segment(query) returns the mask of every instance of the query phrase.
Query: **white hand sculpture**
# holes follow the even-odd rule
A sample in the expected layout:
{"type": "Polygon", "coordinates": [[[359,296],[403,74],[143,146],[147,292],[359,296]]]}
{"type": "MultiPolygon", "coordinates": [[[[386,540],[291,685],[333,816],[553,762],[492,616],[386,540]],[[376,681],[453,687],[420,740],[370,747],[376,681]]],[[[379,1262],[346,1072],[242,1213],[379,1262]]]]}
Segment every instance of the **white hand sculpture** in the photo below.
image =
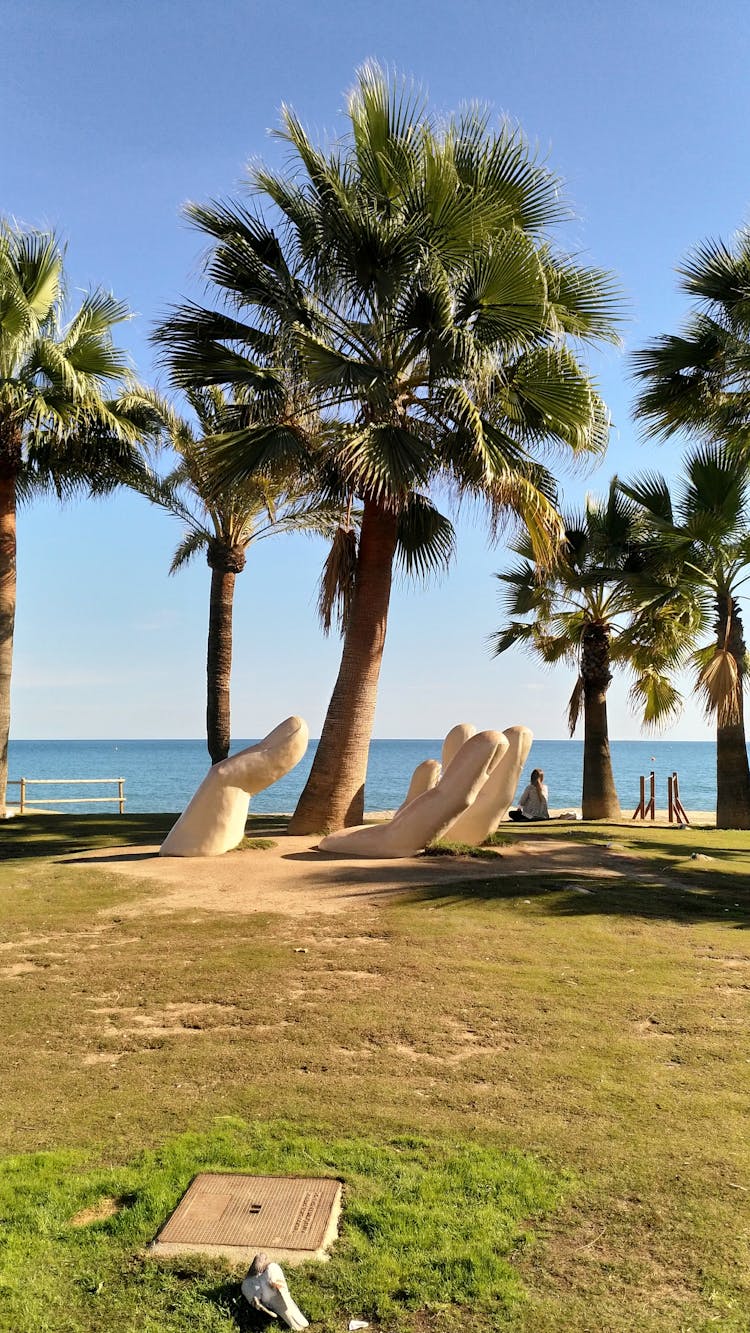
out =
{"type": "Polygon", "coordinates": [[[441,761],[430,759],[421,762],[414,770],[406,796],[396,813],[398,813],[419,796],[435,787],[440,780],[441,776],[466,740],[476,733],[476,728],[470,724],[459,724],[449,732],[443,744],[441,761]]]}
{"type": "Polygon", "coordinates": [[[446,832],[445,837],[450,841],[479,845],[491,835],[506,816],[513,800],[521,772],[528,757],[534,734],[525,726],[513,726],[503,732],[506,742],[505,752],[474,801],[455,821],[446,832]]]}
{"type": "Polygon", "coordinates": [[[441,756],[442,770],[445,771],[455,756],[468,739],[476,734],[476,727],[472,724],[465,723],[454,726],[446,736],[443,744],[441,756]]]}
{"type": "Polygon", "coordinates": [[[486,731],[472,736],[462,745],[449,764],[437,785],[402,807],[391,821],[385,824],[346,829],[323,838],[319,844],[319,849],[346,855],[379,858],[411,857],[423,849],[427,843],[441,837],[463,811],[470,807],[508,746],[508,742],[500,732],[486,731]]]}
{"type": "Polygon", "coordinates": [[[425,760],[416,767],[413,773],[405,799],[397,812],[404,808],[419,796],[434,788],[440,780],[441,774],[441,764],[436,760],[425,760]]]}
{"type": "Polygon", "coordinates": [[[251,1306],[283,1321],[291,1330],[301,1330],[307,1327],[309,1322],[292,1299],[283,1271],[277,1263],[269,1262],[265,1253],[259,1253],[255,1258],[241,1286],[242,1294],[251,1306]]]}
{"type": "Polygon", "coordinates": [[[305,754],[308,742],[308,727],[300,717],[292,716],[280,724],[260,742],[213,766],[161,846],[159,855],[200,857],[221,855],[235,847],[243,837],[250,796],[267,788],[293,768],[305,754]]]}

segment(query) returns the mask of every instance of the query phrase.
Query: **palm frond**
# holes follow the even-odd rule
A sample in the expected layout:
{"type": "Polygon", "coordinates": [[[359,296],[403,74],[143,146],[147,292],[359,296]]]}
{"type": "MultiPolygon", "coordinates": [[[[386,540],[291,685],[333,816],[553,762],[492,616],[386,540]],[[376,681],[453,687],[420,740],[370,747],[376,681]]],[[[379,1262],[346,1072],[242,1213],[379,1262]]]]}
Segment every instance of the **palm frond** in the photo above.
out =
{"type": "Polygon", "coordinates": [[[678,717],[682,709],[683,701],[681,695],[669,676],[652,667],[643,669],[637,676],[629,691],[629,702],[634,711],[639,712],[642,724],[646,729],[657,730],[664,727],[678,717]]]}
{"type": "Polygon", "coordinates": [[[738,233],[731,244],[713,238],[696,246],[679,269],[683,288],[694,301],[680,334],[659,337],[633,357],[634,373],[642,386],[636,410],[656,437],[667,438],[680,430],[707,437],[747,444],[750,434],[750,357],[747,350],[750,333],[750,233],[746,227],[738,233]]]}
{"type": "Polygon", "coordinates": [[[176,573],[194,558],[199,552],[208,548],[211,535],[205,531],[191,529],[184,534],[173,555],[169,570],[170,575],[176,573]]]}
{"type": "Polygon", "coordinates": [[[345,432],[340,453],[343,469],[349,483],[357,492],[387,502],[397,499],[403,501],[415,488],[426,485],[430,480],[431,461],[425,450],[421,436],[401,426],[377,423],[368,427],[345,432]]]}
{"type": "Polygon", "coordinates": [[[456,297],[456,318],[459,325],[470,324],[473,334],[480,343],[492,346],[500,342],[517,345],[536,338],[547,317],[547,287],[543,268],[536,248],[531,238],[518,231],[511,231],[501,235],[491,244],[476,253],[472,258],[458,287],[456,297]]]}
{"type": "Polygon", "coordinates": [[[579,674],[577,678],[568,704],[567,715],[567,723],[570,737],[574,735],[582,710],[584,699],[584,689],[585,689],[583,677],[579,674]]]}
{"type": "Polygon", "coordinates": [[[734,248],[719,239],[709,239],[697,245],[689,254],[677,270],[681,277],[683,290],[711,308],[718,306],[727,309],[744,312],[746,320],[750,314],[750,252],[749,243],[750,233],[746,227],[738,233],[734,248]]]}
{"type": "Polygon", "coordinates": [[[452,123],[449,132],[452,142],[457,172],[462,183],[476,193],[481,201],[488,224],[494,229],[515,227],[536,235],[569,216],[569,207],[564,198],[561,181],[545,164],[538,161],[521,131],[509,121],[505,121],[496,135],[487,132],[486,119],[475,107],[471,107],[452,123]]]}
{"type": "MultiPolygon", "coordinates": [[[[281,493],[271,496],[271,504],[266,523],[258,529],[254,540],[260,540],[286,532],[296,532],[317,535],[332,541],[341,525],[344,511],[340,503],[322,500],[307,493],[295,500],[281,493]]],[[[353,507],[348,512],[348,527],[357,530],[361,519],[361,510],[353,507]]]]}
{"type": "Polygon", "coordinates": [[[399,513],[398,520],[396,560],[406,574],[421,580],[447,572],[455,553],[456,537],[454,528],[449,519],[440,513],[426,496],[413,492],[405,508],[399,513]]]}
{"type": "Polygon", "coordinates": [[[306,464],[309,458],[309,447],[303,429],[291,423],[271,421],[211,437],[205,443],[205,447],[212,455],[213,486],[215,491],[247,482],[255,476],[283,478],[306,464]]]}
{"type": "Polygon", "coordinates": [[[48,321],[52,313],[61,307],[64,294],[64,250],[54,233],[22,229],[10,226],[7,222],[0,222],[0,280],[2,287],[2,325],[12,336],[43,327],[48,321]]]}
{"type": "Polygon", "coordinates": [[[609,413],[589,376],[583,372],[569,349],[563,346],[536,348],[517,360],[506,394],[506,410],[509,418],[549,439],[558,441],[578,453],[582,452],[601,453],[607,448],[610,426],[609,413]]]}
{"type": "Polygon", "coordinates": [[[354,529],[340,526],[335,533],[321,575],[318,603],[318,613],[325,635],[329,634],[334,621],[340,634],[344,633],[347,625],[353,598],[357,557],[357,538],[354,529]]]}
{"type": "Polygon", "coordinates": [[[540,255],[545,274],[551,322],[560,333],[584,340],[603,340],[616,345],[620,344],[619,326],[623,317],[623,300],[618,284],[608,271],[583,267],[566,256],[557,257],[550,249],[544,249],[540,255]]]}
{"type": "Polygon", "coordinates": [[[630,482],[618,481],[618,489],[644,511],[650,519],[656,521],[661,531],[673,528],[672,490],[667,479],[657,473],[647,473],[630,482]]]}
{"type": "Polygon", "coordinates": [[[696,692],[701,699],[707,718],[715,718],[720,727],[734,725],[739,719],[742,688],[742,679],[736,659],[729,650],[716,643],[694,651],[692,659],[696,672],[696,692]]]}
{"type": "Polygon", "coordinates": [[[493,649],[493,656],[499,656],[513,647],[517,645],[528,647],[532,645],[534,634],[534,627],[527,622],[519,621],[511,621],[501,630],[492,635],[490,639],[493,649]]]}

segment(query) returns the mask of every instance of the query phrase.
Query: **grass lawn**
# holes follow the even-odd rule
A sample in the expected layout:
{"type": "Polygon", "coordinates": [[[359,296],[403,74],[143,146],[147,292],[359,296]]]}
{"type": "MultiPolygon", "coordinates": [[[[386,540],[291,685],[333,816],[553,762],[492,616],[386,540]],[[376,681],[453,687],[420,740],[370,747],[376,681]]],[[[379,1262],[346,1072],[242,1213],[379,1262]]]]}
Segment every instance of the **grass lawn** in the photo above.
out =
{"type": "MultiPolygon", "coordinates": [[[[152,883],[67,863],[77,849],[157,841],[170,816],[34,816],[10,821],[0,832],[0,997],[3,1038],[0,1127],[0,1329],[15,1333],[225,1333],[257,1327],[238,1299],[237,1273],[201,1258],[157,1263],[143,1249],[197,1170],[225,1169],[334,1175],[346,1182],[342,1232],[330,1262],[291,1272],[292,1295],[322,1333],[344,1330],[350,1318],[369,1319],[373,1330],[449,1333],[505,1329],[523,1333],[695,1333],[750,1329],[750,835],[636,826],[507,830],[507,840],[554,837],[616,844],[628,868],[624,878],[509,876],[461,881],[431,885],[429,857],[421,889],[317,916],[147,912],[152,883]]],[[[284,833],[280,820],[252,820],[236,865],[249,884],[284,833]]]]}

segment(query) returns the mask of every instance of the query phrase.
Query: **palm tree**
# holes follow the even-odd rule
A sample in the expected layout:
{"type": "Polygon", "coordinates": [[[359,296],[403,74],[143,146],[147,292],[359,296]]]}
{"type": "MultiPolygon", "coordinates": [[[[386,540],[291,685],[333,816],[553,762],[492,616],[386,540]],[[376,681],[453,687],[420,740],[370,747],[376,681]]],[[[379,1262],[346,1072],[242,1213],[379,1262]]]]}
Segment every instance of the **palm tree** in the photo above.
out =
{"type": "Polygon", "coordinates": [[[613,775],[608,734],[607,699],[613,668],[622,667],[634,675],[630,700],[641,707],[645,725],[659,725],[679,709],[679,697],[665,670],[681,658],[680,621],[651,605],[644,619],[644,527],[632,502],[626,502],[614,478],[604,503],[588,497],[583,514],[565,517],[565,540],[553,565],[536,561],[529,539],[518,542],[513,549],[522,558],[513,568],[497,576],[503,585],[503,602],[510,621],[493,637],[496,655],[519,644],[548,664],[564,662],[577,672],[568,710],[568,724],[571,737],[583,712],[584,738],[582,809],[584,819],[619,820],[621,811],[613,775]]]}
{"type": "Polygon", "coordinates": [[[24,231],[0,221],[0,818],[5,815],[12,659],[16,595],[16,518],[18,502],[41,490],[51,490],[62,496],[80,489],[102,494],[121,482],[125,472],[140,468],[139,443],[158,432],[156,399],[131,381],[125,354],[113,344],[112,329],[129,316],[126,306],[101,289],[85,295],[77,310],[66,318],[63,249],[52,233],[24,231]]]}
{"type": "MultiPolygon", "coordinates": [[[[236,427],[239,419],[246,421],[260,410],[251,395],[243,403],[229,402],[219,386],[186,390],[186,398],[196,420],[198,432],[186,421],[173,416],[168,435],[179,460],[169,475],[146,474],[131,483],[135,489],[179,519],[185,531],[172,560],[170,573],[176,572],[203,550],[211,572],[207,659],[207,742],[212,764],[228,757],[230,745],[230,684],[232,660],[233,601],[236,576],[244,570],[249,546],[283,532],[308,531],[341,541],[337,533],[349,530],[355,541],[356,515],[350,515],[348,528],[340,527],[342,515],[339,506],[317,502],[293,482],[285,488],[255,473],[236,483],[223,483],[216,475],[216,457],[205,444],[208,439],[236,427]]],[[[329,624],[336,600],[343,595],[343,575],[339,566],[329,576],[330,589],[321,606],[329,624]]]]}
{"type": "Polygon", "coordinates": [[[634,355],[635,373],[641,387],[635,410],[655,438],[668,438],[681,430],[710,443],[690,455],[687,465],[688,481],[672,526],[672,503],[660,477],[643,482],[642,500],[678,558],[684,598],[695,597],[697,618],[708,632],[707,613],[715,617],[713,640],[695,660],[699,687],[708,713],[717,721],[717,824],[721,827],[749,827],[748,769],[743,718],[744,639],[736,592],[743,579],[746,512],[745,472],[750,433],[750,228],[744,227],[729,244],[717,239],[703,242],[691,252],[679,270],[682,288],[692,299],[692,308],[680,334],[660,337],[634,355]],[[697,493],[697,484],[708,488],[704,497],[697,493]],[[717,511],[709,511],[712,497],[717,511]]]}
{"type": "Polygon", "coordinates": [[[745,733],[743,692],[747,674],[746,649],[739,600],[750,569],[750,482],[745,457],[727,444],[711,442],[695,448],[686,459],[684,487],[675,499],[672,484],[656,473],[620,486],[624,494],[638,505],[651,530],[652,549],[659,562],[661,590],[655,591],[653,602],[667,615],[681,608],[692,651],[688,660],[695,673],[696,691],[703,702],[707,716],[715,720],[717,744],[717,828],[750,828],[750,774],[745,733]]]}
{"type": "Polygon", "coordinates": [[[750,441],[750,227],[738,231],[731,245],[711,239],[695,247],[679,270],[682,289],[693,299],[691,312],[680,334],[662,336],[634,355],[635,374],[642,386],[636,406],[637,415],[648,423],[650,435],[666,439],[681,430],[702,437],[708,436],[746,447],[750,441]]]}
{"type": "Polygon", "coordinates": [[[309,779],[289,828],[310,833],[362,819],[365,777],[400,524],[415,505],[426,506],[434,486],[485,504],[493,527],[510,514],[524,519],[539,560],[561,537],[552,477],[538,459],[547,445],[577,453],[605,448],[609,418],[590,378],[568,346],[568,334],[581,339],[613,337],[614,294],[609,278],[554,252],[546,232],[563,214],[558,179],[534,161],[521,134],[505,127],[495,134],[477,109],[436,127],[418,95],[367,64],[348,99],[349,133],[329,154],[315,147],[290,109],[283,110],[283,136],[291,146],[295,165],[286,176],[254,169],[251,185],[277,218],[279,236],[258,212],[230,204],[191,209],[192,217],[214,243],[206,272],[224,291],[232,313],[193,308],[183,369],[209,382],[252,382],[270,396],[278,391],[278,374],[261,339],[283,332],[287,361],[315,394],[325,429],[315,441],[298,419],[287,419],[283,432],[236,432],[216,447],[227,475],[235,477],[295,458],[331,476],[363,513],[341,664],[309,779]]]}

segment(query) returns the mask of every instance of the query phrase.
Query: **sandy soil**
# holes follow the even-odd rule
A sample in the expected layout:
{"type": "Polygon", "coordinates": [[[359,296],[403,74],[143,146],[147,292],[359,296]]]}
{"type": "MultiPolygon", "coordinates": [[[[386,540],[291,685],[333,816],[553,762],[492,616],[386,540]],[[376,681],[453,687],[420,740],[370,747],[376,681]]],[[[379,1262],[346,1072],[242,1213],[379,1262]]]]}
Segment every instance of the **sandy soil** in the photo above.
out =
{"type": "Polygon", "coordinates": [[[233,913],[278,912],[295,916],[339,913],[356,904],[373,905],[401,895],[410,888],[464,880],[546,874],[565,882],[566,876],[591,875],[613,877],[629,873],[637,859],[617,846],[587,846],[564,838],[514,843],[513,847],[500,849],[491,860],[462,857],[420,857],[388,861],[345,858],[315,851],[317,838],[281,836],[274,848],[234,852],[215,858],[159,858],[157,846],[140,846],[84,853],[66,860],[67,864],[104,868],[116,874],[153,882],[154,890],[147,901],[115,909],[118,916],[168,913],[194,909],[233,913]]]}
{"type": "MultiPolygon", "coordinates": [[[[705,811],[693,810],[687,812],[691,824],[699,826],[715,826],[715,811],[705,811]]],[[[628,810],[623,806],[623,823],[632,822],[651,824],[652,822],[659,826],[670,827],[667,811],[657,809],[655,820],[637,821],[628,820],[628,810]]],[[[581,819],[581,807],[566,807],[567,812],[575,812],[577,819],[581,819]]],[[[563,818],[564,813],[562,809],[550,811],[551,818],[563,818]]]]}

